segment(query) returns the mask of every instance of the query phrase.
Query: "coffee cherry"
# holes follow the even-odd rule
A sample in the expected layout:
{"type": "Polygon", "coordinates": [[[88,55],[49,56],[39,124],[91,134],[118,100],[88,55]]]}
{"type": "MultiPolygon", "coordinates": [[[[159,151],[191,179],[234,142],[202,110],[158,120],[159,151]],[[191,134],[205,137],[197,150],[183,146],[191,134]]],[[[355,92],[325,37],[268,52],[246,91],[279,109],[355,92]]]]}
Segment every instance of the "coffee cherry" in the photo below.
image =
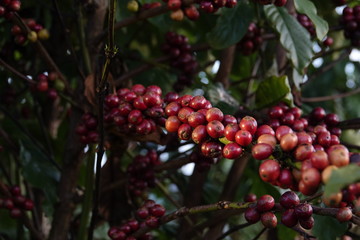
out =
{"type": "Polygon", "coordinates": [[[181,0],[169,0],[167,3],[168,8],[173,11],[178,10],[180,8],[182,3],[181,4],[181,0]]]}
{"type": "Polygon", "coordinates": [[[297,218],[302,219],[307,219],[311,217],[313,213],[313,209],[311,205],[306,203],[302,203],[296,206],[295,207],[295,213],[297,217],[297,218]]]}
{"type": "Polygon", "coordinates": [[[247,194],[244,198],[244,201],[247,202],[255,202],[257,199],[256,195],[252,193],[249,193],[251,194],[247,194]]]}
{"type": "Polygon", "coordinates": [[[24,210],[28,210],[31,211],[34,207],[34,202],[32,200],[28,199],[26,199],[23,205],[24,210]]]}
{"type": "Polygon", "coordinates": [[[219,138],[223,136],[224,134],[224,128],[223,124],[220,121],[216,120],[212,120],[214,121],[209,122],[206,127],[208,135],[212,137],[213,138],[219,138]]]}
{"type": "Polygon", "coordinates": [[[286,226],[290,228],[294,227],[298,222],[298,220],[295,214],[295,213],[294,209],[288,209],[282,214],[281,221],[285,226],[286,226]]]}
{"type": "Polygon", "coordinates": [[[241,130],[244,130],[250,132],[251,135],[254,135],[257,129],[257,122],[253,117],[249,116],[244,116],[246,117],[242,118],[239,124],[241,130]]]}
{"type": "Polygon", "coordinates": [[[186,124],[182,124],[178,129],[178,135],[179,139],[184,140],[189,140],[191,138],[192,130],[190,125],[186,124]]]}
{"type": "Polygon", "coordinates": [[[225,145],[222,152],[223,156],[224,157],[230,159],[235,159],[241,156],[242,152],[243,152],[242,148],[236,143],[230,143],[225,145]]]}
{"type": "Polygon", "coordinates": [[[348,207],[344,207],[339,209],[336,215],[337,220],[340,222],[344,222],[349,221],[352,217],[352,212],[348,207]]]}
{"type": "Polygon", "coordinates": [[[275,148],[277,141],[274,135],[268,134],[264,134],[260,136],[259,136],[257,140],[257,143],[262,143],[270,145],[273,148],[275,148]]]}
{"type": "Polygon", "coordinates": [[[278,186],[284,189],[291,188],[289,187],[293,186],[293,180],[294,182],[293,176],[290,170],[288,169],[281,169],[279,177],[277,178],[277,182],[278,186]]]}
{"type": "Polygon", "coordinates": [[[206,131],[206,126],[202,125],[199,125],[193,130],[192,135],[191,137],[193,141],[197,144],[203,143],[208,137],[207,130],[206,131]]]}
{"type": "Polygon", "coordinates": [[[286,151],[290,151],[296,147],[298,143],[298,138],[296,134],[294,133],[288,133],[284,135],[283,135],[280,140],[280,145],[282,149],[282,150],[286,151]]]}
{"type": "Polygon", "coordinates": [[[150,208],[150,211],[149,211],[152,216],[159,217],[163,216],[165,213],[165,208],[159,204],[157,204],[150,208]]]}
{"type": "Polygon", "coordinates": [[[290,127],[282,125],[278,127],[275,132],[275,135],[278,141],[280,141],[283,136],[290,133],[293,133],[293,131],[290,127]]]}
{"type": "Polygon", "coordinates": [[[224,125],[225,126],[227,126],[229,124],[237,124],[237,120],[234,116],[230,115],[224,115],[224,118],[222,122],[224,125]]]}
{"type": "Polygon", "coordinates": [[[191,6],[184,9],[184,12],[187,17],[191,20],[197,20],[199,17],[199,13],[197,9],[194,5],[191,5],[191,6]]]}
{"type": "Polygon", "coordinates": [[[281,195],[281,196],[279,201],[281,205],[282,206],[286,209],[288,209],[293,208],[299,204],[300,204],[300,200],[296,193],[292,191],[288,191],[281,195]]]}
{"type": "Polygon", "coordinates": [[[256,207],[257,211],[262,212],[266,212],[271,210],[275,205],[275,201],[273,197],[269,195],[264,195],[262,196],[261,196],[257,202],[257,203],[256,207]]]}
{"type": "Polygon", "coordinates": [[[271,107],[268,112],[269,117],[275,119],[281,118],[282,117],[284,113],[282,108],[278,106],[273,106],[275,107],[271,107]]]}
{"type": "Polygon", "coordinates": [[[268,134],[274,136],[275,136],[275,131],[268,125],[264,124],[257,128],[255,135],[257,138],[263,135],[268,134]]]}
{"type": "Polygon", "coordinates": [[[200,112],[194,112],[190,114],[187,119],[188,123],[190,126],[195,128],[196,127],[199,125],[201,125],[205,123],[206,121],[206,119],[204,115],[200,112]]]}
{"type": "Polygon", "coordinates": [[[343,198],[343,195],[341,191],[339,191],[339,192],[331,194],[330,196],[324,196],[323,194],[322,200],[325,205],[331,207],[338,207],[343,198]]]}
{"type": "Polygon", "coordinates": [[[238,125],[239,124],[232,124],[234,123],[230,124],[226,125],[226,126],[224,130],[224,136],[230,141],[235,141],[235,136],[236,134],[240,129],[238,125]]]}
{"type": "Polygon", "coordinates": [[[322,170],[326,168],[329,165],[328,156],[325,151],[315,151],[317,152],[312,152],[310,156],[311,165],[315,168],[321,171],[322,170]]]}
{"type": "Polygon", "coordinates": [[[141,208],[136,211],[136,215],[140,218],[142,219],[146,219],[149,215],[149,212],[147,208],[143,207],[141,208]]]}
{"type": "Polygon", "coordinates": [[[268,144],[264,143],[258,143],[252,147],[252,155],[255,159],[262,160],[263,160],[269,157],[273,152],[273,147],[268,144]]]}
{"type": "Polygon", "coordinates": [[[220,157],[222,153],[222,147],[220,143],[216,142],[206,142],[201,145],[201,151],[204,156],[213,158],[220,157]]]}
{"type": "Polygon", "coordinates": [[[326,113],[324,109],[320,107],[315,107],[317,108],[314,108],[310,114],[310,118],[311,118],[318,122],[324,119],[326,115],[326,113]]]}
{"type": "Polygon", "coordinates": [[[269,228],[275,228],[277,225],[277,218],[274,213],[270,212],[266,212],[261,214],[261,221],[264,226],[264,227],[269,228]]]}
{"type": "Polygon", "coordinates": [[[223,113],[220,109],[216,108],[211,108],[207,110],[206,115],[206,119],[209,123],[210,122],[214,120],[216,120],[222,122],[224,118],[224,114],[223,113]]]}
{"type": "Polygon", "coordinates": [[[260,213],[255,209],[257,208],[250,207],[245,210],[244,216],[247,222],[251,223],[255,223],[259,221],[261,216],[260,217],[260,213]]]}
{"type": "Polygon", "coordinates": [[[280,174],[280,167],[279,163],[273,160],[270,159],[263,162],[262,163],[259,168],[259,174],[261,179],[266,182],[272,182],[277,180],[280,174]]]}
{"type": "Polygon", "coordinates": [[[340,167],[348,165],[350,161],[348,149],[343,145],[333,145],[332,147],[331,145],[327,151],[330,164],[340,167]]]}
{"type": "Polygon", "coordinates": [[[244,147],[249,145],[252,141],[252,136],[250,132],[245,130],[239,130],[235,135],[235,139],[236,143],[240,144],[239,145],[244,147]]]}
{"type": "Polygon", "coordinates": [[[166,119],[165,126],[166,130],[169,132],[177,132],[179,128],[182,123],[181,122],[178,118],[177,116],[170,116],[170,117],[166,119]]]}
{"type": "Polygon", "coordinates": [[[21,190],[19,186],[15,185],[11,187],[10,190],[11,194],[14,196],[22,195],[21,194],[21,190]]]}
{"type": "Polygon", "coordinates": [[[151,228],[155,228],[159,227],[159,219],[157,217],[151,216],[149,217],[145,220],[145,224],[149,227],[151,228]]]}
{"type": "Polygon", "coordinates": [[[312,228],[314,224],[314,219],[312,216],[306,219],[301,218],[300,217],[299,222],[302,228],[307,229],[307,230],[312,229],[312,228]]]}
{"type": "Polygon", "coordinates": [[[302,172],[302,180],[306,186],[313,188],[318,187],[321,181],[321,176],[319,171],[315,168],[309,168],[302,172]]]}

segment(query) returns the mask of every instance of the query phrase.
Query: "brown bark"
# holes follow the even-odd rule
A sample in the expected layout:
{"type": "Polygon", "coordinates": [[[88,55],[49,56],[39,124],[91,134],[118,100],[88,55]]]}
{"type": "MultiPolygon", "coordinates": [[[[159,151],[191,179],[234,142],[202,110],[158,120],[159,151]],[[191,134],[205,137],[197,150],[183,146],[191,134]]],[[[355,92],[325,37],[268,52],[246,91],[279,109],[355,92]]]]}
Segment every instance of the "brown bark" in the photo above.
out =
{"type": "Polygon", "coordinates": [[[236,47],[236,45],[233,45],[223,50],[222,51],[220,57],[220,66],[215,78],[215,82],[221,82],[226,90],[230,85],[229,76],[231,72],[233,64],[236,47]]]}

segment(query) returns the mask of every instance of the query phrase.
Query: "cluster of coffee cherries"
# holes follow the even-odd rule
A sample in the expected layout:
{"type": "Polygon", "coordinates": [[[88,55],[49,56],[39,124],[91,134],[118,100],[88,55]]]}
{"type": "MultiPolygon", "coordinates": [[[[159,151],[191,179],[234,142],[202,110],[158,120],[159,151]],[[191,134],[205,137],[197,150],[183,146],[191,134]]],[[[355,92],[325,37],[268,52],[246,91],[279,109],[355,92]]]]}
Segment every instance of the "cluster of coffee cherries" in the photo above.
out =
{"type": "Polygon", "coordinates": [[[146,156],[138,155],[133,159],[132,163],[128,166],[127,170],[129,185],[128,183],[128,188],[131,193],[136,196],[141,196],[144,191],[149,187],[155,187],[155,175],[153,167],[161,163],[157,154],[155,150],[149,150],[146,156]]]}
{"type": "Polygon", "coordinates": [[[262,180],[266,181],[283,188],[290,188],[293,190],[299,191],[306,195],[310,195],[316,192],[321,183],[326,183],[333,169],[347,165],[350,163],[349,151],[345,146],[341,145],[338,137],[341,133],[340,129],[336,127],[339,121],[337,115],[331,113],[327,115],[323,108],[314,108],[310,115],[306,118],[301,118],[301,110],[298,108],[288,108],[285,104],[280,104],[269,109],[270,125],[262,125],[257,130],[257,143],[252,148],[252,155],[255,159],[264,160],[259,167],[259,174],[262,180]],[[275,159],[268,159],[272,154],[275,159]]]}
{"type": "Polygon", "coordinates": [[[224,7],[228,8],[232,8],[237,5],[237,1],[235,0],[206,0],[196,1],[199,5],[199,7],[197,8],[195,4],[191,4],[189,5],[184,2],[186,1],[180,0],[162,0],[167,3],[168,8],[172,11],[171,16],[173,20],[181,21],[185,15],[188,19],[193,20],[197,20],[200,16],[198,9],[199,8],[200,9],[207,13],[215,13],[219,9],[224,7]]]}
{"type": "Polygon", "coordinates": [[[18,12],[20,10],[21,6],[21,2],[18,0],[1,0],[0,3],[0,17],[4,16],[6,19],[10,19],[13,15],[14,12],[18,12]]]}
{"type": "Polygon", "coordinates": [[[314,37],[316,33],[314,24],[313,23],[307,15],[303,14],[297,14],[296,17],[299,23],[309,32],[311,37],[314,37]]]}
{"type": "Polygon", "coordinates": [[[231,115],[224,115],[220,109],[213,107],[211,103],[203,96],[185,95],[169,103],[165,108],[165,113],[168,117],[165,123],[165,127],[168,132],[176,132],[181,140],[190,140],[190,139],[201,146],[201,152],[205,157],[217,158],[222,156],[229,159],[237,159],[243,152],[242,148],[250,145],[257,128],[257,122],[252,116],[246,116],[241,119],[239,123],[235,117],[231,115]]]}
{"type": "Polygon", "coordinates": [[[163,52],[171,57],[170,65],[175,68],[179,71],[178,79],[174,86],[175,91],[179,92],[183,90],[187,86],[191,86],[193,80],[193,76],[198,66],[195,56],[188,41],[188,38],[182,35],[171,32],[166,32],[166,41],[162,48],[163,52]]]}
{"type": "Polygon", "coordinates": [[[110,124],[114,124],[119,127],[121,132],[130,133],[134,133],[140,135],[146,135],[156,131],[156,125],[162,126],[165,121],[163,114],[164,113],[163,106],[162,91],[160,87],[153,85],[146,87],[140,84],[135,84],[130,89],[126,88],[119,89],[116,94],[110,94],[105,97],[105,121],[110,124]]]}
{"type": "Polygon", "coordinates": [[[42,73],[37,76],[37,81],[36,85],[32,86],[32,90],[38,92],[46,93],[47,98],[52,101],[55,101],[58,97],[58,93],[55,87],[56,82],[58,78],[58,76],[56,72],[51,72],[49,73],[42,73]]]}
{"type": "MultiPolygon", "coordinates": [[[[282,214],[281,221],[285,226],[292,228],[299,223],[301,227],[308,230],[312,228],[314,224],[314,218],[312,217],[313,209],[311,205],[307,203],[300,203],[300,200],[296,193],[291,191],[286,191],[280,198],[279,202],[282,208],[285,210],[282,214]]],[[[246,220],[250,223],[255,223],[261,221],[264,226],[268,228],[275,228],[278,222],[277,218],[274,213],[275,209],[275,201],[273,197],[269,195],[264,195],[257,200],[256,199],[253,194],[246,197],[245,201],[250,202],[256,202],[256,204],[251,206],[245,211],[244,216],[246,220]]]]}
{"type": "Polygon", "coordinates": [[[23,195],[21,194],[21,190],[19,186],[15,185],[11,187],[10,188],[9,186],[7,190],[10,192],[11,196],[12,197],[0,198],[0,208],[4,208],[9,210],[10,216],[13,218],[19,218],[23,215],[23,211],[30,211],[34,208],[34,204],[32,200],[27,198],[23,195]]]}
{"type": "Polygon", "coordinates": [[[36,39],[45,40],[49,38],[49,34],[47,30],[42,25],[38,23],[33,19],[23,19],[23,21],[27,26],[30,30],[29,34],[25,34],[22,30],[19,25],[13,25],[11,29],[12,34],[15,38],[15,42],[19,45],[24,45],[27,39],[28,40],[32,42],[34,42],[38,40],[36,39]]]}
{"type": "Polygon", "coordinates": [[[354,8],[348,7],[348,6],[343,9],[343,14],[341,20],[340,18],[340,23],[344,28],[344,34],[346,38],[351,40],[351,44],[356,47],[360,47],[360,5],[356,6],[352,7],[354,8]]]}
{"type": "Polygon", "coordinates": [[[166,211],[164,207],[161,205],[152,200],[147,200],[136,212],[136,216],[140,219],[144,221],[145,221],[146,226],[150,227],[151,228],[155,228],[159,227],[159,219],[164,215],[166,211]]]}
{"type": "Polygon", "coordinates": [[[256,2],[262,5],[266,5],[273,4],[276,6],[280,7],[284,6],[287,2],[287,0],[254,0],[254,2],[256,2]]]}
{"type": "Polygon", "coordinates": [[[82,115],[81,121],[77,126],[75,131],[80,137],[80,139],[81,143],[86,144],[97,143],[99,136],[98,132],[96,131],[98,123],[97,119],[93,114],[89,113],[86,113],[82,115]]]}
{"type": "MultiPolygon", "coordinates": [[[[356,206],[360,204],[360,182],[356,182],[349,185],[341,190],[340,192],[332,194],[328,197],[323,197],[323,201],[327,206],[332,207],[338,207],[336,208],[345,207],[356,208],[356,206]]],[[[359,208],[356,212],[360,214],[360,210],[359,208]]]]}
{"type": "Polygon", "coordinates": [[[246,34],[245,35],[238,44],[237,43],[238,48],[243,55],[249,55],[253,53],[260,48],[263,41],[261,34],[261,29],[257,27],[255,23],[250,23],[246,34]]]}

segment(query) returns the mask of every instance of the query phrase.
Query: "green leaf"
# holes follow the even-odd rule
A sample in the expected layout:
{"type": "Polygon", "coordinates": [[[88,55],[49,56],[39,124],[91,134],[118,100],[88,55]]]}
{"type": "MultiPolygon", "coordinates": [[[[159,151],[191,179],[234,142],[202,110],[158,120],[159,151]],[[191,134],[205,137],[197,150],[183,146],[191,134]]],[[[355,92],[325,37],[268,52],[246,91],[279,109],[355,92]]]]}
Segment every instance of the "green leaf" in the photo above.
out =
{"type": "Polygon", "coordinates": [[[348,223],[341,223],[334,218],[332,217],[327,216],[313,215],[315,221],[314,222],[314,226],[312,230],[313,233],[315,237],[319,240],[334,240],[338,237],[342,235],[346,232],[348,225],[348,223]]]}
{"type": "Polygon", "coordinates": [[[240,1],[235,8],[231,9],[222,9],[222,14],[217,20],[216,25],[207,35],[207,40],[211,47],[217,49],[222,49],[230,46],[240,41],[245,34],[250,23],[253,18],[253,13],[252,9],[249,4],[244,1],[240,1]]]}
{"type": "Polygon", "coordinates": [[[268,5],[264,7],[265,14],[267,18],[272,24],[280,35],[280,41],[282,45],[288,52],[288,57],[291,61],[294,67],[302,74],[304,68],[308,66],[311,61],[313,56],[312,45],[309,34],[300,24],[294,17],[290,15],[285,8],[276,7],[272,5],[268,5]]]}
{"type": "Polygon", "coordinates": [[[262,108],[273,105],[281,101],[283,101],[289,104],[290,105],[292,105],[292,100],[291,89],[288,80],[286,76],[276,77],[273,76],[264,80],[264,81],[260,83],[256,91],[256,98],[255,100],[257,108],[261,109],[262,108]]]}
{"type": "Polygon", "coordinates": [[[58,181],[60,177],[60,173],[36,147],[29,141],[24,141],[20,143],[20,160],[24,169],[22,169],[24,178],[32,185],[43,190],[45,194],[46,198],[44,205],[44,209],[48,215],[52,212],[53,204],[56,200],[56,186],[58,181]]]}
{"type": "Polygon", "coordinates": [[[328,23],[323,19],[317,15],[317,11],[316,7],[311,1],[307,0],[295,0],[294,2],[296,10],[300,13],[307,15],[315,25],[317,38],[321,41],[326,35],[329,29],[328,23]]]}
{"type": "Polygon", "coordinates": [[[278,235],[278,239],[281,240],[295,239],[297,232],[296,232],[292,229],[285,226],[281,224],[278,224],[277,227],[278,235]]]}
{"type": "Polygon", "coordinates": [[[333,170],[329,179],[329,180],[325,186],[325,188],[324,192],[325,196],[330,196],[331,194],[339,192],[341,189],[350,184],[355,182],[360,179],[360,166],[359,166],[355,164],[350,164],[350,165],[337,169],[333,170]]]}

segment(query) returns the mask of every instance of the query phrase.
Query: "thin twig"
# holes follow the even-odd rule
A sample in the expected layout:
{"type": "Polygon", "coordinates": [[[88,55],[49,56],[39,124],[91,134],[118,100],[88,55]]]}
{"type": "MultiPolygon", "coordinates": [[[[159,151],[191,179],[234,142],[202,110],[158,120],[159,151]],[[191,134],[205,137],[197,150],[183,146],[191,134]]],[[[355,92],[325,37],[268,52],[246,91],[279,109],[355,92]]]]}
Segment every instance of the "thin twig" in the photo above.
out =
{"type": "Polygon", "coordinates": [[[301,98],[302,102],[319,102],[335,100],[336,99],[348,97],[356,94],[360,93],[360,87],[351,91],[344,93],[334,95],[318,97],[301,98]]]}
{"type": "Polygon", "coordinates": [[[109,8],[108,25],[108,34],[109,38],[108,41],[108,45],[105,49],[106,59],[103,69],[102,75],[99,83],[97,88],[99,109],[98,110],[99,134],[99,140],[96,164],[95,189],[94,191],[92,215],[90,225],[88,232],[88,239],[92,240],[95,227],[96,220],[99,214],[98,210],[99,200],[100,187],[101,171],[101,163],[104,153],[105,153],[104,148],[104,102],[106,86],[108,79],[111,61],[116,54],[117,50],[114,44],[114,29],[116,0],[110,0],[109,8]]]}
{"type": "Polygon", "coordinates": [[[221,240],[225,238],[227,236],[239,230],[247,227],[253,224],[251,223],[245,223],[243,224],[237,225],[231,228],[220,236],[220,237],[217,238],[217,240],[221,240]]]}
{"type": "Polygon", "coordinates": [[[266,228],[264,228],[252,239],[255,240],[259,239],[262,234],[268,229],[266,228]]]}
{"type": "Polygon", "coordinates": [[[14,68],[7,64],[4,60],[0,58],[0,65],[4,67],[4,68],[18,77],[22,80],[30,84],[36,84],[36,82],[29,78],[24,75],[18,71],[14,68]]]}

